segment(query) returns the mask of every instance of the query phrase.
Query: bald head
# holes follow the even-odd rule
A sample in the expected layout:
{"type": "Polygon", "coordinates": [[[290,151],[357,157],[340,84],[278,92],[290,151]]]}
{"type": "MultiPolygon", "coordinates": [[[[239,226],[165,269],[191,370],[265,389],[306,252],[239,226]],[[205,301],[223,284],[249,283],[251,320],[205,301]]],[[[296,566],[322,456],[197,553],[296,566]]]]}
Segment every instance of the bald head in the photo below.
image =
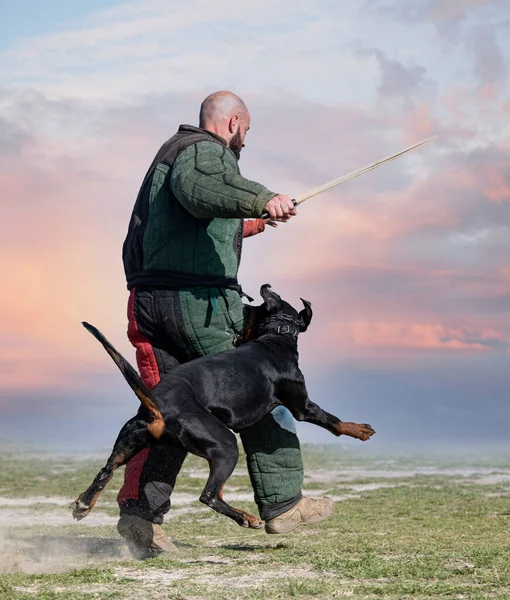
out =
{"type": "Polygon", "coordinates": [[[224,138],[231,149],[239,156],[244,143],[246,132],[249,128],[250,124],[250,116],[247,107],[241,98],[232,92],[223,90],[209,95],[201,104],[199,125],[201,128],[216,134],[224,138]]]}
{"type": "Polygon", "coordinates": [[[205,128],[209,124],[219,123],[229,119],[234,115],[245,116],[249,116],[248,110],[242,99],[234,93],[227,91],[218,91],[208,96],[202,103],[200,110],[200,127],[205,128]]]}

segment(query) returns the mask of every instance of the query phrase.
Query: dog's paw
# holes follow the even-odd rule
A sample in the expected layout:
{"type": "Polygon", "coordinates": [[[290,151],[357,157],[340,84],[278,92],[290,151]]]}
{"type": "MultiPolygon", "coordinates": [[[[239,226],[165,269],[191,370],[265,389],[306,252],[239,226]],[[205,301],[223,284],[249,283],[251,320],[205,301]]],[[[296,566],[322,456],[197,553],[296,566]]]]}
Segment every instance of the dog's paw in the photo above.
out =
{"type": "Polygon", "coordinates": [[[71,509],[73,518],[77,520],[80,520],[86,517],[89,513],[92,508],[87,505],[83,504],[78,497],[69,507],[71,509]]]}
{"type": "Polygon", "coordinates": [[[258,519],[254,520],[256,521],[250,523],[249,527],[253,529],[260,529],[264,527],[265,523],[265,521],[258,519]]]}
{"type": "Polygon", "coordinates": [[[337,435],[347,435],[354,438],[358,439],[362,441],[366,441],[370,439],[370,437],[376,433],[374,429],[368,424],[360,424],[352,422],[339,422],[336,428],[337,435]]]}
{"type": "Polygon", "coordinates": [[[368,424],[361,424],[357,426],[359,429],[358,434],[356,437],[362,441],[366,441],[370,439],[370,437],[376,433],[374,429],[368,424]]]}
{"type": "Polygon", "coordinates": [[[248,513],[243,513],[243,520],[240,524],[242,527],[254,529],[259,529],[264,526],[265,522],[252,515],[248,513]]]}

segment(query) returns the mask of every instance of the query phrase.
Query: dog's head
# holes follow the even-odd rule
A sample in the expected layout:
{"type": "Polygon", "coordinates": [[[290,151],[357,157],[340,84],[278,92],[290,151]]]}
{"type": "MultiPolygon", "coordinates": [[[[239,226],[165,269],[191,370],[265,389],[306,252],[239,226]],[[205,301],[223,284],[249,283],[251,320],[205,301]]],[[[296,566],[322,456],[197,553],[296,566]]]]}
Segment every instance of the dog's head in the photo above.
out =
{"type": "Polygon", "coordinates": [[[272,290],[270,284],[264,284],[259,291],[264,301],[259,307],[246,306],[248,317],[242,332],[236,336],[235,345],[238,346],[261,335],[272,332],[297,337],[300,332],[306,331],[311,321],[312,315],[311,303],[301,298],[305,308],[299,312],[272,290]]]}

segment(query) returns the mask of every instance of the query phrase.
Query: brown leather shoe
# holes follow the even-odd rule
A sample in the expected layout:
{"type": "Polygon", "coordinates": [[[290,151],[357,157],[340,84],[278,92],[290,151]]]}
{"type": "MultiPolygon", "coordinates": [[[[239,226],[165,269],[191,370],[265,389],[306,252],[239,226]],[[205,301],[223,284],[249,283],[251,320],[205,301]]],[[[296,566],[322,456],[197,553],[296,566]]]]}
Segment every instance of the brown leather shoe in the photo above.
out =
{"type": "Polygon", "coordinates": [[[270,520],[266,521],[265,528],[266,533],[271,534],[279,534],[289,532],[299,525],[307,525],[317,523],[332,515],[334,504],[332,500],[326,497],[314,498],[309,498],[303,497],[295,506],[286,512],[270,520]]]}
{"type": "Polygon", "coordinates": [[[163,553],[178,551],[176,547],[167,536],[160,526],[135,515],[123,514],[120,518],[117,527],[119,533],[126,541],[130,550],[134,557],[141,560],[157,556],[163,553]]]}

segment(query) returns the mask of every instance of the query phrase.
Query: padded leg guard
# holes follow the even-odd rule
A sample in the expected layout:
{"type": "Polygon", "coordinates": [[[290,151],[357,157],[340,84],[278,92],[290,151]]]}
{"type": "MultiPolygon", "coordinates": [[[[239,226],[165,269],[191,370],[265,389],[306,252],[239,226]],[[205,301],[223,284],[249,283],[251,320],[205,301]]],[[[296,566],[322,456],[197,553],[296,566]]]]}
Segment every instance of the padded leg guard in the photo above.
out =
{"type": "Polygon", "coordinates": [[[271,519],[283,513],[299,502],[301,498],[301,491],[304,473],[300,445],[296,433],[295,422],[289,411],[284,407],[280,406],[260,421],[241,432],[241,437],[247,457],[247,463],[250,476],[261,518],[265,520],[271,519]]]}

